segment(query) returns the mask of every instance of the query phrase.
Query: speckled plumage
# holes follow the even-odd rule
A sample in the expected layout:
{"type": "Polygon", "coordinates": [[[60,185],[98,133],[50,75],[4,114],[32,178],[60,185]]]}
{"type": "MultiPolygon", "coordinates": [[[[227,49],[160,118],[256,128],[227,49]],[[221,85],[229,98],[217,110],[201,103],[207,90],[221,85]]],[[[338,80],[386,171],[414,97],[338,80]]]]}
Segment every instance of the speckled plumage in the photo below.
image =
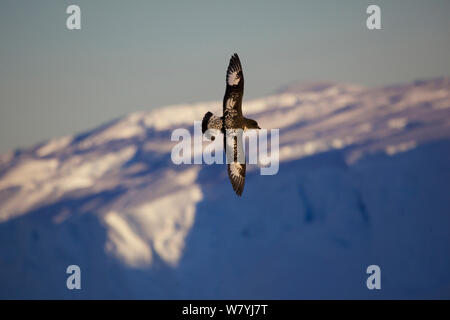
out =
{"type": "Polygon", "coordinates": [[[244,151],[242,142],[242,131],[248,129],[259,129],[258,124],[253,120],[244,117],[242,111],[242,101],[244,90],[244,80],[242,66],[238,56],[236,53],[231,57],[226,74],[226,89],[223,101],[223,116],[219,118],[210,112],[206,113],[202,122],[202,130],[204,134],[209,129],[220,130],[224,135],[224,146],[227,156],[227,166],[228,173],[233,189],[239,197],[241,196],[244,188],[246,168],[244,151]]]}

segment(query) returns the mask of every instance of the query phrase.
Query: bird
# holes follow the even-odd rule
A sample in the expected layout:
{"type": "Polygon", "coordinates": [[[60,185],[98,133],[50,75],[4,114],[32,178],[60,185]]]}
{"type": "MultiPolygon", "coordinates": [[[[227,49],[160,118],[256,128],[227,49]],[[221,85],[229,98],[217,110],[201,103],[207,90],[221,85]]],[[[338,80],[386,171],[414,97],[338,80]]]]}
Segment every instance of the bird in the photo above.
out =
{"type": "MultiPolygon", "coordinates": [[[[246,167],[244,151],[242,143],[238,143],[238,139],[242,140],[242,132],[251,129],[261,129],[256,121],[243,116],[242,108],[242,104],[244,89],[244,82],[243,69],[238,54],[234,53],[231,57],[229,63],[226,73],[226,88],[223,100],[223,116],[221,117],[215,115],[209,111],[204,115],[202,122],[202,130],[203,134],[214,130],[218,130],[224,134],[224,148],[227,158],[227,171],[232,186],[237,196],[241,196],[243,192],[245,183],[246,167]]],[[[208,136],[214,141],[214,133],[208,136]]]]}

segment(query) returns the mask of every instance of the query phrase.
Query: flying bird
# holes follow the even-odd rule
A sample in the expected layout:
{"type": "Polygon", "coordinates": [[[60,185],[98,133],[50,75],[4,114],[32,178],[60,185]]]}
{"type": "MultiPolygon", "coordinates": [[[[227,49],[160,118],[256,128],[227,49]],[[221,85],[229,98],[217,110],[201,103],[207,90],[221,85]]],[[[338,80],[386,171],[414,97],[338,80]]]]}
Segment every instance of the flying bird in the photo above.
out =
{"type": "MultiPolygon", "coordinates": [[[[242,132],[248,129],[260,129],[256,121],[244,117],[242,111],[242,103],[244,88],[244,80],[242,66],[238,56],[236,53],[231,57],[226,74],[226,89],[223,101],[223,116],[219,117],[210,112],[205,113],[202,123],[202,132],[204,133],[210,129],[215,129],[224,133],[224,149],[228,158],[227,165],[228,175],[234,190],[238,196],[242,195],[245,183],[246,168],[243,144],[237,142],[242,140],[242,132]]],[[[210,140],[214,140],[213,134],[210,140]]]]}

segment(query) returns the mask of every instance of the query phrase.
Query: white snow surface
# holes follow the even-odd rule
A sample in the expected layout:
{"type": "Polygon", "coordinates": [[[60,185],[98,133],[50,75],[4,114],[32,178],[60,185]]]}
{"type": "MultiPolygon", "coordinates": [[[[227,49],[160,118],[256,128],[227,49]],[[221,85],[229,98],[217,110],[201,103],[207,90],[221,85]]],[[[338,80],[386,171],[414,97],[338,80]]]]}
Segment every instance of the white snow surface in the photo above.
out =
{"type": "Polygon", "coordinates": [[[27,149],[12,151],[0,156],[0,298],[94,298],[205,299],[396,298],[450,298],[450,79],[440,78],[401,85],[368,89],[359,86],[327,83],[292,85],[271,96],[243,102],[245,116],[257,120],[261,128],[280,130],[280,170],[275,176],[261,176],[257,166],[249,164],[243,198],[237,198],[228,179],[225,165],[174,165],[170,158],[171,148],[177,143],[169,140],[174,128],[185,128],[193,133],[193,122],[201,120],[208,110],[221,116],[221,101],[173,106],[132,114],[85,133],[55,139],[27,149]],[[82,291],[66,289],[66,267],[72,264],[78,264],[82,271],[82,291]],[[366,268],[372,264],[380,265],[382,275],[382,290],[368,290],[366,268]]]}

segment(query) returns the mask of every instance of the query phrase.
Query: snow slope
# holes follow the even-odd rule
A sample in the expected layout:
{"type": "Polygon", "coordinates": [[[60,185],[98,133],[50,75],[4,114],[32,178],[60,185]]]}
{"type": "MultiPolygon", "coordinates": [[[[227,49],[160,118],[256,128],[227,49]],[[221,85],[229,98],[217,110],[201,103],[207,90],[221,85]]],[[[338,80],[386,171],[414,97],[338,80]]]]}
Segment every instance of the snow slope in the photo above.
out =
{"type": "Polygon", "coordinates": [[[206,111],[221,112],[221,102],[174,106],[132,114],[80,135],[58,138],[31,148],[0,155],[0,298],[246,298],[250,299],[349,298],[450,298],[450,92],[450,79],[443,78],[369,90],[358,86],[324,83],[292,85],[271,96],[244,102],[244,112],[262,127],[280,129],[280,169],[276,176],[260,176],[256,166],[250,166],[243,198],[235,197],[223,165],[174,165],[170,159],[172,129],[183,127],[193,132],[193,122],[201,119],[206,111]],[[372,264],[380,265],[382,274],[382,290],[370,292],[366,287],[366,267],[372,264]],[[65,267],[78,264],[82,271],[82,291],[67,290],[65,267]]]}

